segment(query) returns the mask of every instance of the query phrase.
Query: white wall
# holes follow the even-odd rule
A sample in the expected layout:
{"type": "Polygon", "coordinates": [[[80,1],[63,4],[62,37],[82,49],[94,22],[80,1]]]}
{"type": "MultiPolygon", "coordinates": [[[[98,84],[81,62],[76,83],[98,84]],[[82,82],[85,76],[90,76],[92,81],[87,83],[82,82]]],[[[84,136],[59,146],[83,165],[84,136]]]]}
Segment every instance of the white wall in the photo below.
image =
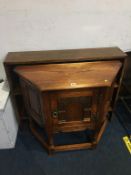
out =
{"type": "MultiPolygon", "coordinates": [[[[117,46],[126,51],[131,49],[131,1],[129,0],[91,0],[0,0],[0,60],[4,59],[7,52],[12,51],[37,50],[59,49],[78,48],[117,46]]],[[[0,76],[4,76],[1,73],[0,76]]]]}

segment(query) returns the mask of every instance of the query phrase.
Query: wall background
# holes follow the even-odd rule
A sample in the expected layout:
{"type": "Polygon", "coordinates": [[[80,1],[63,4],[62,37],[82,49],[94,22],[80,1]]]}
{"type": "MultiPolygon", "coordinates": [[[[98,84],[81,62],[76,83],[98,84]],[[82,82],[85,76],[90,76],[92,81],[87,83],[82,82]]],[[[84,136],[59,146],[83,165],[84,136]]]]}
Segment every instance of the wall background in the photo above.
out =
{"type": "Polygon", "coordinates": [[[2,68],[2,62],[6,55],[10,51],[40,50],[59,49],[82,48],[114,46],[119,46],[122,50],[127,51],[131,50],[131,0],[93,0],[89,1],[85,0],[38,0],[0,0],[0,62],[0,78],[4,76],[4,72],[2,68]]]}

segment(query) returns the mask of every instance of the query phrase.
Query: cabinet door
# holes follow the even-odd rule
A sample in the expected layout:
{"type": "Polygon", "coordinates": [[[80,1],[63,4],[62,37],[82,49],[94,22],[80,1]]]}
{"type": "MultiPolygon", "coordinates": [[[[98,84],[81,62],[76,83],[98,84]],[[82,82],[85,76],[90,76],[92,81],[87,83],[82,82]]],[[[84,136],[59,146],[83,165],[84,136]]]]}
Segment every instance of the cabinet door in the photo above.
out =
{"type": "Polygon", "coordinates": [[[82,90],[70,90],[55,92],[51,94],[51,102],[52,116],[54,124],[54,128],[55,130],[64,131],[75,131],[79,130],[88,129],[86,128],[94,129],[95,125],[95,122],[97,122],[99,113],[99,105],[101,96],[100,93],[100,89],[84,89],[82,90]]]}

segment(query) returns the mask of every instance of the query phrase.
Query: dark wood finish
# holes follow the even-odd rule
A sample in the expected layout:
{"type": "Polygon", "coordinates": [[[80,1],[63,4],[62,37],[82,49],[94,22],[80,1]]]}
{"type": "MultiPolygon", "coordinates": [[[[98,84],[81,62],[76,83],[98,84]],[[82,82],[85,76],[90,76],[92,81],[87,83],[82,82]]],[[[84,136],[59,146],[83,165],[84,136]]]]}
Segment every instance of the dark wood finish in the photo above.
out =
{"type": "Polygon", "coordinates": [[[61,50],[57,50],[39,51],[34,51],[16,52],[9,52],[6,58],[5,63],[6,64],[14,65],[21,64],[28,64],[51,63],[71,62],[89,61],[96,60],[107,60],[123,59],[123,57],[126,57],[126,54],[123,52],[117,47],[110,47],[108,48],[94,48],[86,49],[88,48],[83,49],[79,49],[61,50]]]}
{"type": "Polygon", "coordinates": [[[131,52],[127,52],[127,56],[128,54],[126,61],[127,59],[127,62],[125,66],[125,70],[124,77],[123,77],[125,84],[126,82],[129,83],[130,82],[131,84],[131,52]]]}
{"type": "MultiPolygon", "coordinates": [[[[116,77],[122,65],[121,61],[104,61],[102,62],[97,62],[56,64],[45,65],[23,66],[17,67],[13,70],[19,75],[20,79],[22,90],[23,95],[26,106],[26,110],[30,117],[39,125],[45,128],[48,139],[47,144],[44,140],[42,143],[47,148],[49,152],[63,150],[68,150],[92,147],[97,144],[97,142],[101,136],[103,131],[102,127],[103,123],[107,120],[107,116],[110,106],[114,85],[116,81],[116,77]],[[66,145],[54,145],[54,134],[60,132],[74,132],[83,131],[85,130],[90,130],[94,132],[91,139],[92,141],[89,143],[85,143],[66,145]],[[71,86],[69,85],[75,81],[75,86],[71,86]]],[[[34,132],[34,128],[30,125],[31,129],[36,136],[39,134],[34,132]]],[[[38,136],[38,140],[41,140],[41,136],[38,136]]]]}
{"type": "MultiPolygon", "coordinates": [[[[28,119],[28,114],[30,121],[30,127],[32,131],[37,138],[50,153],[53,151],[68,150],[87,148],[91,148],[95,147],[101,137],[107,122],[107,112],[111,114],[118,96],[124,72],[126,54],[116,47],[111,48],[82,49],[50,51],[39,51],[17,52],[9,52],[4,62],[5,69],[11,90],[11,96],[19,121],[23,121],[24,118],[28,119]],[[53,135],[58,132],[73,132],[86,130],[86,129],[94,131],[92,135],[93,140],[89,143],[85,143],[73,145],[61,145],[57,146],[54,144],[53,135]],[[19,75],[13,71],[19,69],[24,70],[25,66],[31,66],[31,72],[33,66],[39,68],[45,67],[45,71],[41,75],[42,80],[48,77],[43,75],[47,72],[49,79],[51,72],[48,72],[51,66],[50,64],[53,64],[53,68],[57,68],[56,73],[52,75],[56,77],[54,86],[50,86],[46,84],[46,91],[45,88],[45,83],[36,82],[35,76],[24,77],[22,72],[22,76],[19,81],[19,75]],[[68,63],[68,65],[74,64],[72,65],[82,65],[84,72],[79,73],[80,66],[75,66],[78,68],[76,72],[77,76],[73,76],[70,65],[68,67],[68,74],[66,79],[64,71],[61,75],[62,68],[68,63]],[[40,126],[45,128],[47,135],[47,140],[43,138],[43,137],[35,127],[36,122],[40,126]],[[71,78],[81,85],[76,88],[76,84],[72,84],[71,89],[67,81],[71,79],[70,83],[74,83],[71,78]],[[95,67],[101,70],[105,67],[106,69],[102,75],[100,71],[96,76],[95,67]],[[87,71],[87,63],[92,66],[91,71],[87,71]],[[64,86],[63,79],[66,80],[66,88],[64,86]],[[91,77],[91,72],[94,72],[92,79],[91,77]],[[103,83],[102,80],[110,80],[103,83]],[[22,66],[24,66],[24,68],[18,68],[22,66]],[[61,81],[57,80],[61,77],[61,81]],[[88,83],[84,81],[88,79],[88,83]],[[95,82],[99,83],[96,86],[95,82]],[[97,63],[97,66],[93,66],[97,63]],[[111,65],[108,67],[108,63],[111,65]],[[116,67],[112,67],[114,64],[116,67]],[[104,78],[108,76],[108,79],[104,78]],[[90,98],[92,99],[90,104],[90,98]],[[59,87],[56,85],[59,84],[59,87]]],[[[51,77],[50,81],[52,81],[51,77]]]]}

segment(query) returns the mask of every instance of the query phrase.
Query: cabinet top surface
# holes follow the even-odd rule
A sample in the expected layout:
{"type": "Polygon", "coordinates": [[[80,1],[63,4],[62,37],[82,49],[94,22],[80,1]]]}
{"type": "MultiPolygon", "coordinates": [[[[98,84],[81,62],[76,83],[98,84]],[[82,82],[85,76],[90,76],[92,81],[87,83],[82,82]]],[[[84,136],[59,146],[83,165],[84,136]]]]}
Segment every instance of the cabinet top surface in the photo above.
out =
{"type": "Polygon", "coordinates": [[[70,62],[76,62],[94,60],[106,60],[111,59],[122,58],[126,57],[126,54],[121,50],[117,47],[109,47],[105,48],[97,48],[79,49],[61,50],[56,50],[38,51],[34,51],[16,52],[9,52],[4,62],[6,64],[14,65],[17,64],[25,64],[48,63],[52,63],[65,62],[63,63],[70,62]]]}
{"type": "Polygon", "coordinates": [[[17,66],[14,70],[18,75],[26,80],[42,91],[54,90],[71,89],[79,88],[94,87],[100,87],[111,86],[112,83],[122,64],[120,61],[104,61],[100,62],[86,62],[82,63],[54,64],[42,65],[22,66],[17,66]]]}

